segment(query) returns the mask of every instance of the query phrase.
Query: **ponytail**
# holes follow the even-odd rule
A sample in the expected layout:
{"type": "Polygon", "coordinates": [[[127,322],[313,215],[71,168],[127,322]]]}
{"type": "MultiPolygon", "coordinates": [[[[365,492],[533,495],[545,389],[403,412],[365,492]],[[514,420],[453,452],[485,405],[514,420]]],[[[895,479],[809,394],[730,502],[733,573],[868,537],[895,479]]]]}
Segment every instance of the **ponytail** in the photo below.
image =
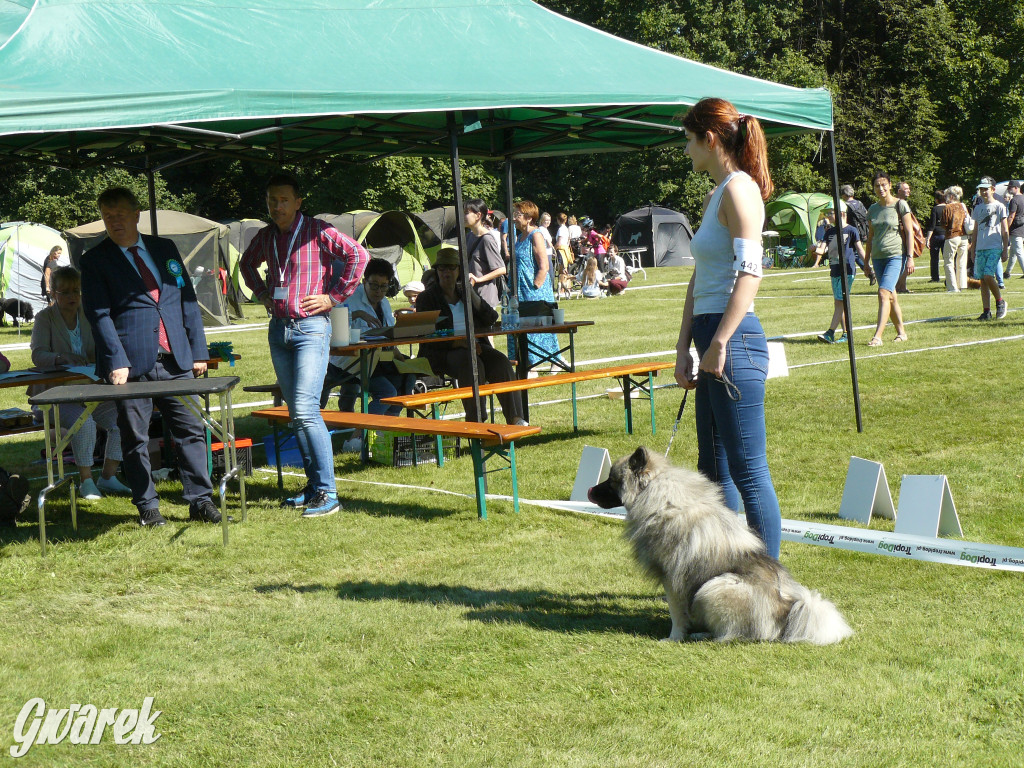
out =
{"type": "Polygon", "coordinates": [[[748,174],[760,189],[762,199],[766,200],[772,195],[774,188],[768,167],[766,138],[759,121],[753,115],[741,115],[730,102],[719,98],[705,98],[697,102],[687,113],[682,122],[685,128],[698,136],[702,136],[709,132],[716,134],[739,168],[748,174]]]}
{"type": "Polygon", "coordinates": [[[765,136],[759,121],[751,115],[741,115],[738,120],[738,148],[737,163],[740,168],[750,175],[761,191],[762,200],[767,201],[774,191],[774,185],[771,179],[767,159],[767,146],[765,136]]]}

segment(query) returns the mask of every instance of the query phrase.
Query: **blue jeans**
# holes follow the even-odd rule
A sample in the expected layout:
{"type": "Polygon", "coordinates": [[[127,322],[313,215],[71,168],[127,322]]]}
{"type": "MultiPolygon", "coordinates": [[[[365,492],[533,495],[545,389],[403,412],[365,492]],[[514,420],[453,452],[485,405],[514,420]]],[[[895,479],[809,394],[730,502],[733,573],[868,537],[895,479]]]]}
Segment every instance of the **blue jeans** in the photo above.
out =
{"type": "MultiPolygon", "coordinates": [[[[698,470],[721,486],[727,506],[739,512],[741,497],[748,524],[764,541],[769,555],[778,559],[781,539],[781,512],[767,463],[764,400],[769,357],[765,335],[757,316],[748,312],[728,343],[723,380],[718,380],[708,373],[700,372],[696,390],[695,415],[698,446],[698,470]],[[725,384],[726,377],[735,387],[725,384]]],[[[703,356],[710,345],[721,318],[722,314],[704,314],[693,317],[692,336],[699,355],[703,356]]]]}
{"type": "Polygon", "coordinates": [[[273,366],[286,403],[310,489],[314,492],[325,491],[330,494],[336,494],[333,452],[329,434],[320,412],[320,397],[328,362],[331,327],[329,317],[324,315],[295,319],[271,318],[268,339],[273,366]]]}

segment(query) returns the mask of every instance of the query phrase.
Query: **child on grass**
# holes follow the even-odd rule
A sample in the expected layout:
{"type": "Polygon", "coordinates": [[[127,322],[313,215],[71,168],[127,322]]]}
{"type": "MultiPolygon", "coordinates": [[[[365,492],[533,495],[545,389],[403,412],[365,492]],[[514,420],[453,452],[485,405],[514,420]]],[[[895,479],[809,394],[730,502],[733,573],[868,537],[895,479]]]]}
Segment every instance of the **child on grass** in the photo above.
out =
{"type": "Polygon", "coordinates": [[[865,255],[858,230],[846,222],[846,204],[841,202],[840,216],[843,248],[843,258],[840,258],[835,222],[834,209],[830,207],[826,212],[827,224],[822,241],[816,245],[816,256],[819,260],[827,251],[829,259],[831,281],[834,300],[834,311],[829,329],[817,338],[826,343],[834,343],[842,338],[842,331],[838,340],[834,334],[840,326],[845,327],[842,281],[847,280],[847,293],[852,290],[857,256],[865,263],[865,255]]]}

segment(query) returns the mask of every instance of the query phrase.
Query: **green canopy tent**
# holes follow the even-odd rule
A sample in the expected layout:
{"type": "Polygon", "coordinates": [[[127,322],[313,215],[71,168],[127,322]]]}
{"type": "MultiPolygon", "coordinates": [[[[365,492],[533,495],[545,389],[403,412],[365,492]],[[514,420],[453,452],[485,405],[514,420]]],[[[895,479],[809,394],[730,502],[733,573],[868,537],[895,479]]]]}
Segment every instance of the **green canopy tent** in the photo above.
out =
{"type": "Polygon", "coordinates": [[[512,203],[512,162],[515,158],[642,149],[683,144],[680,116],[703,96],[722,96],[762,122],[768,135],[833,131],[830,92],[775,84],[690,61],[597,31],[526,0],[299,0],[283,8],[276,0],[189,0],[152,3],[141,0],[97,0],[87,3],[64,0],[0,0],[0,75],[0,161],[33,161],[75,168],[115,164],[147,173],[153,200],[153,173],[171,165],[205,161],[210,157],[245,158],[282,166],[327,157],[363,163],[397,153],[451,157],[456,211],[462,208],[459,156],[505,160],[507,203],[512,203]],[[75,30],[75,45],[53,46],[55,30],[75,30]],[[245,30],[245,34],[225,35],[223,29],[245,30]]]}

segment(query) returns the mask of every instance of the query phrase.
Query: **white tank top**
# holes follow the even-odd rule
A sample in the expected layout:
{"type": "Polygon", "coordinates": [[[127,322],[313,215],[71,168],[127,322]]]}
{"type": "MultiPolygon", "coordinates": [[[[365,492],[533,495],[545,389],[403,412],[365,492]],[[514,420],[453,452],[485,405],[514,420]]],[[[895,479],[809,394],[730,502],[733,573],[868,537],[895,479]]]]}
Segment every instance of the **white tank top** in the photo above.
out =
{"type": "MultiPolygon", "coordinates": [[[[712,194],[700,226],[690,244],[691,255],[695,258],[696,269],[694,280],[694,315],[714,313],[724,313],[736,281],[737,273],[733,268],[734,260],[732,237],[727,227],[720,223],[718,216],[721,200],[726,186],[736,177],[751,178],[744,171],[733,171],[720,183],[712,194]]],[[[752,312],[754,307],[752,302],[747,311],[752,312]]]]}

